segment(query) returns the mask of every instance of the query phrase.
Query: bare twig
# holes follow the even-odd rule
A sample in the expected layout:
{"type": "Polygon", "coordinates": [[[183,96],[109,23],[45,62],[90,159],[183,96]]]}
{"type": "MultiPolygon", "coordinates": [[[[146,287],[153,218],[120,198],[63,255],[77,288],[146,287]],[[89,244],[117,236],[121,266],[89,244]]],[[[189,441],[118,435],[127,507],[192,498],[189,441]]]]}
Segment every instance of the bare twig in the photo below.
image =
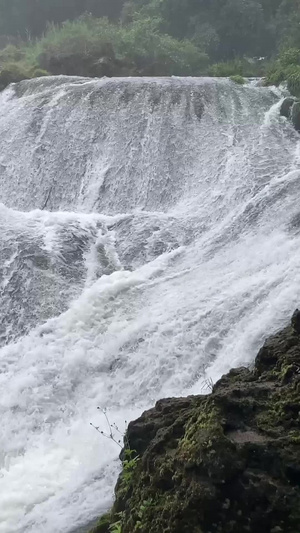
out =
{"type": "Polygon", "coordinates": [[[202,390],[207,390],[207,389],[211,392],[213,391],[214,383],[213,379],[210,377],[203,381],[202,390]]]}
{"type": "MultiPolygon", "coordinates": [[[[115,423],[111,424],[108,417],[107,412],[107,410],[100,407],[97,407],[98,410],[102,412],[102,413],[105,417],[108,429],[108,433],[104,432],[105,431],[100,430],[99,426],[96,426],[92,423],[89,424],[99,433],[104,437],[111,440],[116,444],[117,444],[122,450],[123,446],[121,443],[121,439],[117,439],[114,434],[113,430],[117,431],[122,437],[123,439],[125,448],[128,448],[129,446],[128,440],[126,436],[126,432],[125,434],[120,431],[118,427],[115,423]]],[[[127,423],[125,420],[125,424],[127,425],[127,423]]]]}

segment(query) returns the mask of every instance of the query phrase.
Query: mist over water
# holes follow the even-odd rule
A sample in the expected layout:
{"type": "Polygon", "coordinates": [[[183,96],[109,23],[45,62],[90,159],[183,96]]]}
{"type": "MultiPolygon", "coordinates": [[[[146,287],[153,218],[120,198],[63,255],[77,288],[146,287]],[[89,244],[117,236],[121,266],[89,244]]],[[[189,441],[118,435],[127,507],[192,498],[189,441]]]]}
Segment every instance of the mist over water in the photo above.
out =
{"type": "Polygon", "coordinates": [[[91,428],[90,421],[105,431],[105,423],[96,407],[108,408],[110,420],[122,428],[161,397],[205,393],[207,378],[214,381],[233,366],[251,364],[263,339],[283,325],[299,302],[300,272],[300,149],[299,136],[279,113],[280,92],[250,84],[242,87],[223,79],[164,78],[91,80],[80,78],[55,77],[22,82],[0,94],[0,415],[0,533],[68,533],[93,519],[110,505],[119,468],[118,448],[91,428]]]}

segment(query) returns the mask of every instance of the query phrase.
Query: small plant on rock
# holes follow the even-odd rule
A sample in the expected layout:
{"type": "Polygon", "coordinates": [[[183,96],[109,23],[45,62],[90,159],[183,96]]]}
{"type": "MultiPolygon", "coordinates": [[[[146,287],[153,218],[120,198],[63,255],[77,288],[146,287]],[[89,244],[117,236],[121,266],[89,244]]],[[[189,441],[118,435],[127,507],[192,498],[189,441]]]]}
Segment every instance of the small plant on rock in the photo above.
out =
{"type": "Polygon", "coordinates": [[[300,66],[297,66],[292,73],[288,76],[287,81],[287,86],[290,93],[296,96],[300,96],[300,66]]]}
{"type": "Polygon", "coordinates": [[[237,75],[232,75],[234,76],[230,76],[230,80],[237,84],[242,85],[244,85],[246,82],[245,78],[243,76],[237,75]]]}
{"type": "Polygon", "coordinates": [[[143,522],[148,509],[152,507],[154,504],[154,502],[152,498],[150,498],[148,499],[143,501],[139,508],[138,513],[138,520],[136,523],[136,528],[138,529],[142,529],[143,527],[143,522]]]}
{"type": "MultiPolygon", "coordinates": [[[[130,449],[130,445],[126,433],[125,434],[121,432],[116,424],[110,422],[106,408],[97,407],[97,409],[104,415],[108,429],[108,432],[101,430],[99,426],[95,426],[92,422],[90,424],[100,435],[113,441],[122,451],[120,456],[122,459],[122,472],[120,476],[120,490],[125,494],[132,489],[132,479],[134,472],[139,460],[139,456],[135,450],[130,449]]],[[[123,512],[117,514],[118,520],[109,526],[109,533],[122,533],[123,512]]],[[[95,528],[95,533],[100,532],[100,524],[95,528]]],[[[126,420],[125,423],[127,425],[126,420]]]]}
{"type": "Polygon", "coordinates": [[[137,455],[135,450],[125,449],[124,453],[123,468],[122,476],[122,480],[125,484],[129,484],[131,481],[133,472],[139,460],[139,456],[137,455]]]}
{"type": "Polygon", "coordinates": [[[10,84],[22,81],[22,80],[31,78],[31,74],[28,69],[21,64],[17,63],[7,63],[1,68],[0,75],[0,90],[2,90],[10,84]]]}
{"type": "Polygon", "coordinates": [[[110,529],[110,533],[122,533],[122,526],[121,521],[118,521],[111,525],[109,531],[110,529]]]}

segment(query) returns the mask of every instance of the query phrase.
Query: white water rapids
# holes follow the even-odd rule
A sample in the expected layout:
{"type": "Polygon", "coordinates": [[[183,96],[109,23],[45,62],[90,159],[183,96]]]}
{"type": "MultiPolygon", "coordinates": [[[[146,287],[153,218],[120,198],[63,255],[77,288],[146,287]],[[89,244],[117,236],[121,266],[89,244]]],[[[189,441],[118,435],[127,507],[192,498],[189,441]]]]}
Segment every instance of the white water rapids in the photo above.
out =
{"type": "Polygon", "coordinates": [[[0,533],[68,533],[92,520],[110,506],[119,466],[117,445],[102,437],[88,424],[92,422],[105,431],[105,421],[96,407],[108,408],[110,420],[123,430],[125,424],[162,397],[202,393],[207,379],[216,380],[231,367],[251,363],[263,339],[285,323],[300,300],[300,137],[279,113],[280,93],[252,84],[242,87],[228,80],[196,79],[113,79],[93,80],[59,77],[28,81],[8,89],[0,95],[0,395],[0,533]]]}

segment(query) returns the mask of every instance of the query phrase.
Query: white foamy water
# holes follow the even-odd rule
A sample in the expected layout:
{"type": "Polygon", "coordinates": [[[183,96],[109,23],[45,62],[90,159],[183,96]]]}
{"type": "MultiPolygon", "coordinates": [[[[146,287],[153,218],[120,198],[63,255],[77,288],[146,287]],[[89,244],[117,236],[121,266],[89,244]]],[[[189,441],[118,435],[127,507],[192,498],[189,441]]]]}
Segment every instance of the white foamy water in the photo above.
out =
{"type": "Polygon", "coordinates": [[[161,397],[205,392],[205,380],[217,379],[232,366],[251,364],[262,339],[283,325],[299,302],[300,270],[299,136],[285,119],[279,117],[280,92],[252,85],[241,87],[227,80],[197,79],[115,79],[93,80],[59,77],[23,82],[0,95],[0,299],[0,533],[70,533],[102,513],[111,504],[114,484],[119,470],[118,447],[91,428],[90,421],[105,431],[105,420],[96,407],[108,408],[109,418],[123,431],[126,420],[132,420],[161,397]]]}

